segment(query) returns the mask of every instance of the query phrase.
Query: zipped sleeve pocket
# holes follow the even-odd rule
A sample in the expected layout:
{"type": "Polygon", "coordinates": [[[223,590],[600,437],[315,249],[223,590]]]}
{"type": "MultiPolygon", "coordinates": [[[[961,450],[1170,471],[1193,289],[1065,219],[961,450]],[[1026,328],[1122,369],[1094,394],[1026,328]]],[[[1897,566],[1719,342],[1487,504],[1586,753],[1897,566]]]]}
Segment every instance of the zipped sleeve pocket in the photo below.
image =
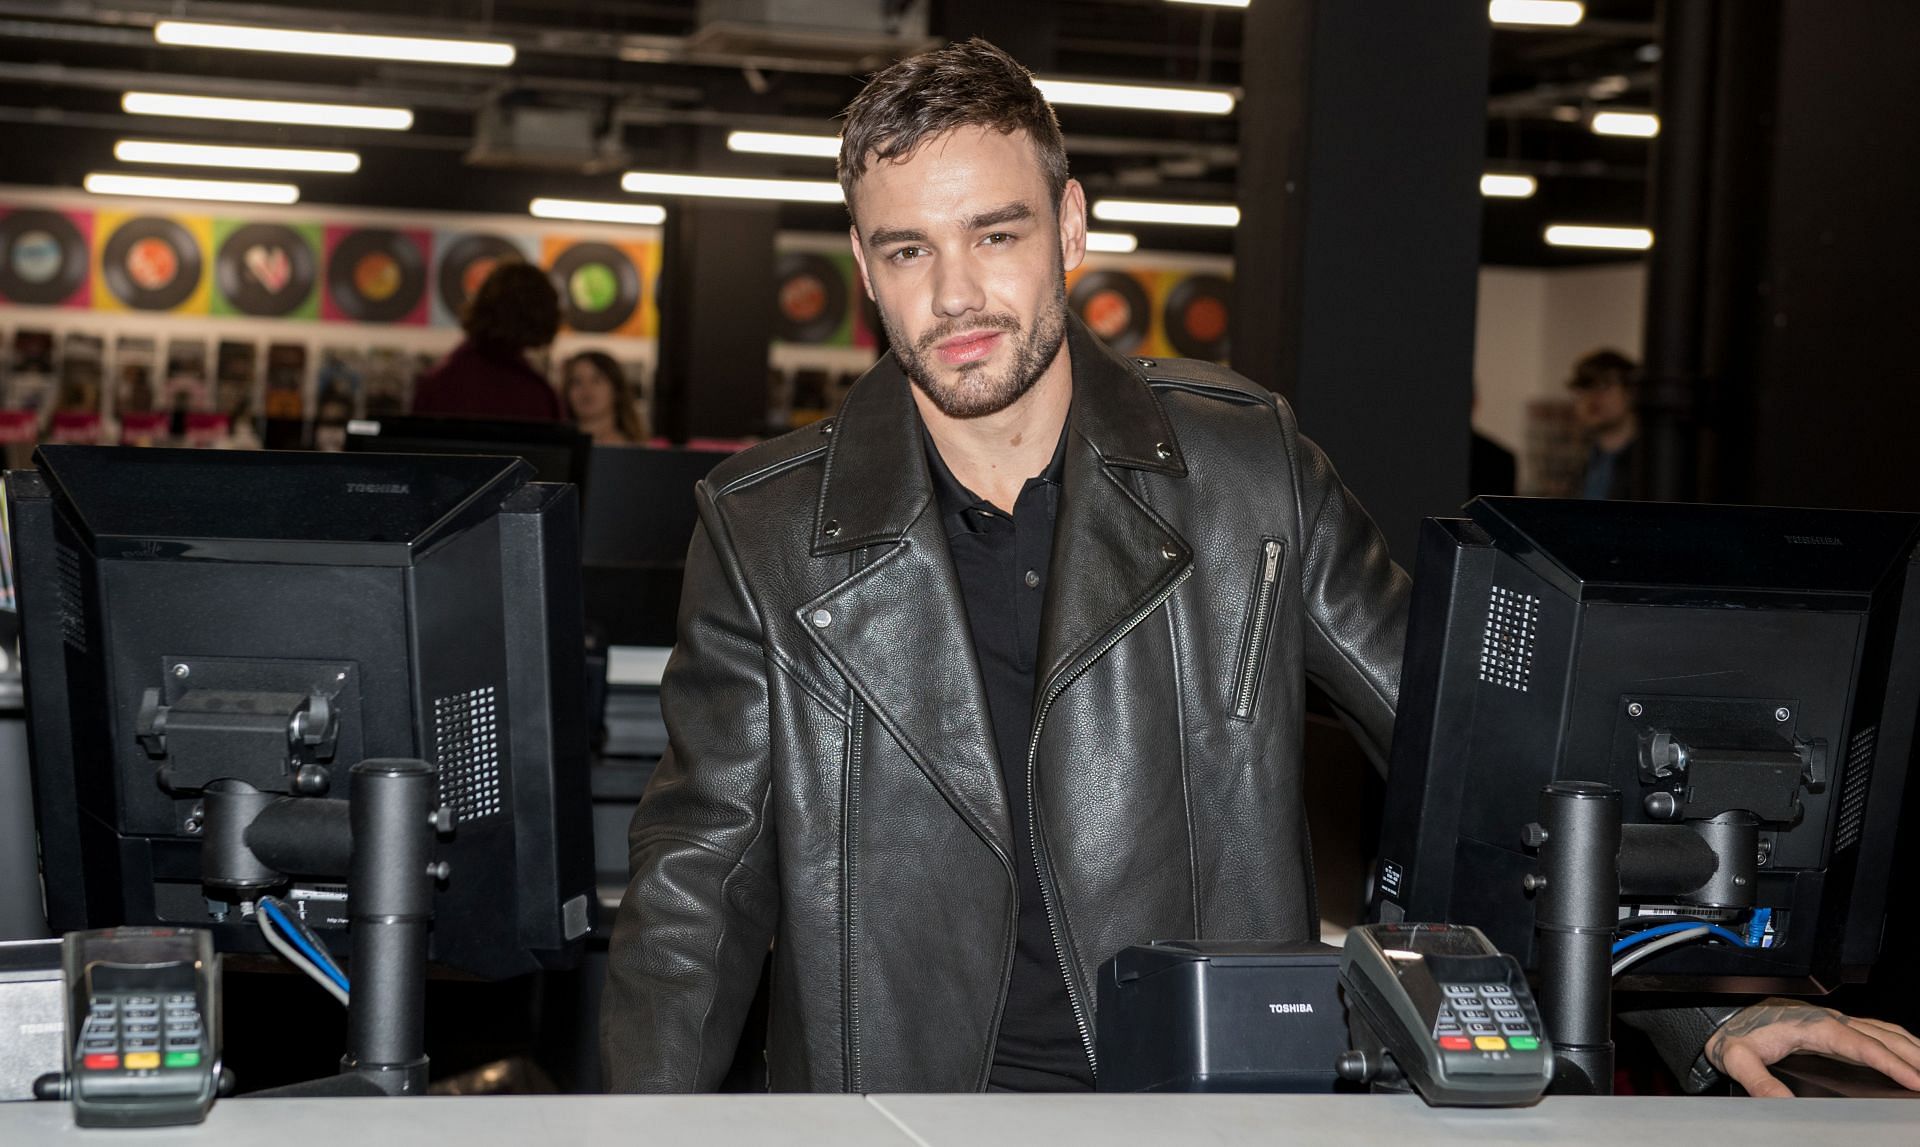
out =
{"type": "Polygon", "coordinates": [[[1280,539],[1269,537],[1263,539],[1238,661],[1232,698],[1234,718],[1251,720],[1258,694],[1259,684],[1271,637],[1279,592],[1280,576],[1284,566],[1284,545],[1280,539]]]}

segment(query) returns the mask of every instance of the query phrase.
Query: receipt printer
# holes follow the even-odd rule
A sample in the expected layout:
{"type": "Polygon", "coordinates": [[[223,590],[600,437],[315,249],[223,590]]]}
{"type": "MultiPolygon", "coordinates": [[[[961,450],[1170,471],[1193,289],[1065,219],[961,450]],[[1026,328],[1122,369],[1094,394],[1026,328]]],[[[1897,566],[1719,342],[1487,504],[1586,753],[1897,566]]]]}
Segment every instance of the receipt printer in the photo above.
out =
{"type": "Polygon", "coordinates": [[[1098,1090],[1106,1091],[1330,1092],[1336,1090],[1336,1062],[1349,1045],[1346,1019],[1339,993],[1340,950],[1323,944],[1215,941],[1157,941],[1123,950],[1101,967],[1097,993],[1098,1090]]]}

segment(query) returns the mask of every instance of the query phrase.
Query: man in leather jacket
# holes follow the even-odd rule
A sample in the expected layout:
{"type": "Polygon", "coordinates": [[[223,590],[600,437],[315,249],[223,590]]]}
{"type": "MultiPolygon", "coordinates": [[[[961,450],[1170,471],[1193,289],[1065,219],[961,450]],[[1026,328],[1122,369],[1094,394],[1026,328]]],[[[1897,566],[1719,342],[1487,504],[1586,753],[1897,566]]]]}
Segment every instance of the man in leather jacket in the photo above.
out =
{"type": "Polygon", "coordinates": [[[671,744],[631,825],[631,883],[615,924],[603,1021],[604,1062],[616,1090],[713,1089],[731,1064],[770,944],[773,964],[766,1052],[773,1089],[866,1092],[1091,1087],[1095,970],[1121,947],[1159,937],[1313,938],[1319,928],[1302,794],[1302,680],[1319,682],[1378,759],[1390,741],[1409,586],[1376,529],[1281,400],[1212,364],[1121,357],[1067,311],[1063,277],[1084,255],[1086,214],[1050,109],[1018,63],[979,40],[905,61],[877,76],[849,111],[840,159],[856,257],[894,349],[852,388],[835,420],[755,447],[720,465],[696,491],[699,523],[687,561],[677,644],[661,687],[671,744]]]}

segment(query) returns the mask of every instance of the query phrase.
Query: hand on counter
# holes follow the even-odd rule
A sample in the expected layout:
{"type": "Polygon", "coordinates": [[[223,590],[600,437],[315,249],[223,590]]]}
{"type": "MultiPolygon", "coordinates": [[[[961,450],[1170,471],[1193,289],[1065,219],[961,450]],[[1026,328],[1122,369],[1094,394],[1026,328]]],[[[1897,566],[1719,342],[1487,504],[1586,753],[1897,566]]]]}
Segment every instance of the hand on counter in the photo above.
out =
{"type": "Polygon", "coordinates": [[[1800,1001],[1770,997],[1737,1013],[1710,1036],[1704,1051],[1711,1065],[1757,1097],[1791,1097],[1792,1091],[1768,1070],[1768,1066],[1795,1052],[1821,1055],[1878,1070],[1903,1087],[1920,1092],[1920,1040],[1900,1025],[1852,1016],[1800,1001]]]}

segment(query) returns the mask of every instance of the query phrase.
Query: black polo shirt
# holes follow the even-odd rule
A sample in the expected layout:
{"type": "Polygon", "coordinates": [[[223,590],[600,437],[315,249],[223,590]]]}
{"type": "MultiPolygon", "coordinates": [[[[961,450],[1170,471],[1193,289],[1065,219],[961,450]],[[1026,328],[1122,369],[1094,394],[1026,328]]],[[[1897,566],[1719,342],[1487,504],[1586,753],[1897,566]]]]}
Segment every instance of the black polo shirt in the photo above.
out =
{"type": "Polygon", "coordinates": [[[922,431],[930,469],[980,668],[1014,832],[1018,878],[1017,946],[990,1079],[992,1088],[1019,1091],[1090,1090],[1094,1081],[1075,1019],[1046,912],[1031,843],[1027,760],[1034,715],[1038,645],[1056,517],[1064,471],[1065,427],[1046,471],[1025,481],[1011,516],[968,490],[950,473],[930,435],[922,431]]]}

